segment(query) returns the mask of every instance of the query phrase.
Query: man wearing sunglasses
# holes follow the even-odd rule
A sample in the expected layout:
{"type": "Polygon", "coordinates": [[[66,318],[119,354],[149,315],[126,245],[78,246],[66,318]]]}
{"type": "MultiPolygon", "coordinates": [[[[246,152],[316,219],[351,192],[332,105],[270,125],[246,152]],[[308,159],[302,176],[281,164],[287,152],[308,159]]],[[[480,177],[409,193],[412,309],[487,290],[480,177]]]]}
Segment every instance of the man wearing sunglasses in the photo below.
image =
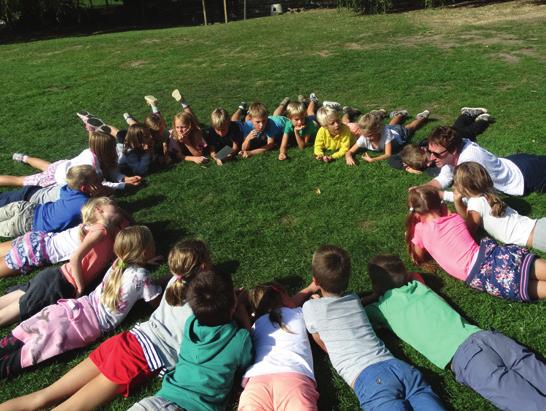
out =
{"type": "MultiPolygon", "coordinates": [[[[500,158],[481,147],[476,143],[462,137],[451,127],[438,127],[429,135],[427,151],[430,158],[441,170],[439,175],[428,183],[428,184],[443,190],[453,183],[453,171],[456,165],[470,161],[479,163],[488,171],[496,189],[509,195],[518,196],[526,195],[532,192],[546,192],[546,155],[520,154],[511,155],[504,158],[500,158]]],[[[453,192],[444,192],[444,200],[452,201],[453,192]]]]}

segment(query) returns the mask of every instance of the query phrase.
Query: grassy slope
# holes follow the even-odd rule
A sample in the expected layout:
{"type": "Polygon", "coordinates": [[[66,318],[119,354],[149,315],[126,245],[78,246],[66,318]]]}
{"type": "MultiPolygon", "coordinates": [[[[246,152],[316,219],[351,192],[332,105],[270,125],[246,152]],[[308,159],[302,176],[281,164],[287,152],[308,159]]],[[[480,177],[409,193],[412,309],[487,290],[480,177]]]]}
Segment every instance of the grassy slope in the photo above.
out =
{"type": "MultiPolygon", "coordinates": [[[[367,108],[408,108],[412,114],[429,107],[435,120],[416,136],[420,138],[437,125],[451,122],[461,105],[486,105],[499,120],[480,140],[480,144],[503,156],[517,151],[545,153],[543,106],[544,86],[545,6],[510,3],[473,9],[422,11],[398,15],[359,17],[333,11],[318,11],[205,27],[131,32],[0,46],[3,95],[0,110],[2,120],[0,169],[2,173],[25,174],[29,169],[10,160],[10,152],[23,151],[54,160],[77,154],[85,145],[85,134],[73,113],[85,108],[113,123],[121,124],[121,112],[130,111],[141,118],[147,113],[141,96],[151,93],[158,97],[168,118],[177,110],[169,96],[172,89],[179,86],[204,122],[214,105],[233,109],[242,100],[260,99],[272,109],[281,98],[314,91],[322,98],[367,108]]],[[[383,164],[363,164],[351,169],[340,162],[327,166],[311,161],[311,151],[289,151],[290,161],[279,163],[272,154],[220,167],[184,164],[149,177],[147,186],[121,200],[140,222],[151,225],[162,253],[179,237],[198,236],[208,241],[217,262],[234,262],[236,284],[247,287],[272,278],[285,278],[296,288],[310,280],[310,256],[318,245],[329,242],[342,245],[352,253],[354,267],[351,288],[360,293],[370,289],[365,266],[370,257],[381,252],[397,252],[407,261],[403,241],[406,187],[426,181],[425,177],[399,173],[383,164]]],[[[475,324],[500,330],[546,356],[546,320],[542,319],[543,304],[525,305],[505,302],[471,290],[440,272],[432,285],[475,324]]],[[[380,334],[396,354],[419,367],[446,403],[455,409],[488,409],[488,404],[470,390],[456,383],[450,373],[434,369],[424,358],[386,332],[380,334]]],[[[89,350],[66,356],[10,382],[2,382],[0,401],[38,388],[60,376],[84,357],[89,350]]],[[[357,401],[320,353],[316,363],[322,409],[356,409],[357,401]]],[[[535,194],[513,203],[533,216],[546,216],[546,199],[535,194]]],[[[115,401],[110,409],[124,409],[134,400],[159,388],[158,380],[129,399],[115,401]]],[[[131,315],[125,327],[147,316],[145,308],[131,315]]],[[[1,280],[1,290],[24,279],[1,280]]],[[[164,265],[156,275],[167,273],[164,265]]]]}

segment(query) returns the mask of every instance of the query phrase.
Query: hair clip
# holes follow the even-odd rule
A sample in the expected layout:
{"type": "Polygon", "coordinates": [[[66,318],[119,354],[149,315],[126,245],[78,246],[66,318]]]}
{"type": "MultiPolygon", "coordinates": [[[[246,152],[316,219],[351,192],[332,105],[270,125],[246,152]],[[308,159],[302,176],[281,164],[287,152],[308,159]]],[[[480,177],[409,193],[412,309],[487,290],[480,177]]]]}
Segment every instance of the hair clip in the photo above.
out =
{"type": "Polygon", "coordinates": [[[117,265],[117,266],[123,270],[127,267],[126,263],[124,262],[120,259],[119,258],[117,265]]]}
{"type": "Polygon", "coordinates": [[[412,207],[409,207],[409,212],[412,213],[416,210],[412,207]]]}
{"type": "Polygon", "coordinates": [[[181,284],[186,284],[186,280],[184,276],[182,275],[175,275],[175,277],[177,281],[181,281],[183,283],[181,284]]]}

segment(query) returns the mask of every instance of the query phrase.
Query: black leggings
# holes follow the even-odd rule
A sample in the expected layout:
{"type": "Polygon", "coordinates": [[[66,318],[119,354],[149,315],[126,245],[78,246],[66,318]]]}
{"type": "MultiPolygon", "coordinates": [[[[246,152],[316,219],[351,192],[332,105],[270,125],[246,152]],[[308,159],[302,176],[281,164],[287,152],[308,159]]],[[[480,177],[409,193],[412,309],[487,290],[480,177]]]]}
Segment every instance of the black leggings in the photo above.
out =
{"type": "Polygon", "coordinates": [[[21,372],[21,363],[20,354],[23,343],[11,334],[9,334],[0,340],[0,379],[11,378],[17,375],[21,372]]]}
{"type": "Polygon", "coordinates": [[[476,137],[484,132],[488,128],[489,124],[486,120],[479,120],[475,121],[474,117],[470,116],[466,114],[461,114],[455,121],[452,127],[457,131],[461,138],[466,138],[474,142],[476,141],[476,137]]]}

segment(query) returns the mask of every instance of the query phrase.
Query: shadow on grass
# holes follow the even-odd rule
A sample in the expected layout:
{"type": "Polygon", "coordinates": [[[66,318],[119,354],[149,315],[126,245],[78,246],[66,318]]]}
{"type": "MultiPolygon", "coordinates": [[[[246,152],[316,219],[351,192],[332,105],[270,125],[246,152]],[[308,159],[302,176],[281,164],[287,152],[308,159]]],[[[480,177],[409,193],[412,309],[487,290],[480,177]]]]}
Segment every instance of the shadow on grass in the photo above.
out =
{"type": "Polygon", "coordinates": [[[232,278],[238,269],[239,269],[240,265],[240,261],[236,260],[227,260],[218,263],[214,265],[214,268],[217,273],[224,275],[230,275],[232,278]]]}
{"type": "Polygon", "coordinates": [[[152,195],[150,196],[134,200],[130,202],[125,202],[123,197],[121,197],[119,202],[121,207],[131,213],[144,209],[151,208],[155,206],[160,204],[166,200],[166,197],[163,195],[152,195]]]}
{"type": "Polygon", "coordinates": [[[532,208],[530,204],[524,199],[520,197],[505,197],[503,199],[507,205],[516,210],[520,214],[524,215],[528,215],[531,212],[532,208]]]}
{"type": "Polygon", "coordinates": [[[334,377],[330,368],[328,355],[322,351],[322,349],[316,345],[312,338],[310,338],[314,362],[314,371],[318,390],[320,394],[318,402],[318,410],[337,410],[339,407],[339,403],[336,386],[333,383],[334,377]]]}
{"type": "Polygon", "coordinates": [[[294,275],[289,275],[281,277],[275,278],[273,281],[278,283],[291,293],[295,293],[299,291],[299,290],[303,288],[303,280],[301,277],[294,275]]]}

